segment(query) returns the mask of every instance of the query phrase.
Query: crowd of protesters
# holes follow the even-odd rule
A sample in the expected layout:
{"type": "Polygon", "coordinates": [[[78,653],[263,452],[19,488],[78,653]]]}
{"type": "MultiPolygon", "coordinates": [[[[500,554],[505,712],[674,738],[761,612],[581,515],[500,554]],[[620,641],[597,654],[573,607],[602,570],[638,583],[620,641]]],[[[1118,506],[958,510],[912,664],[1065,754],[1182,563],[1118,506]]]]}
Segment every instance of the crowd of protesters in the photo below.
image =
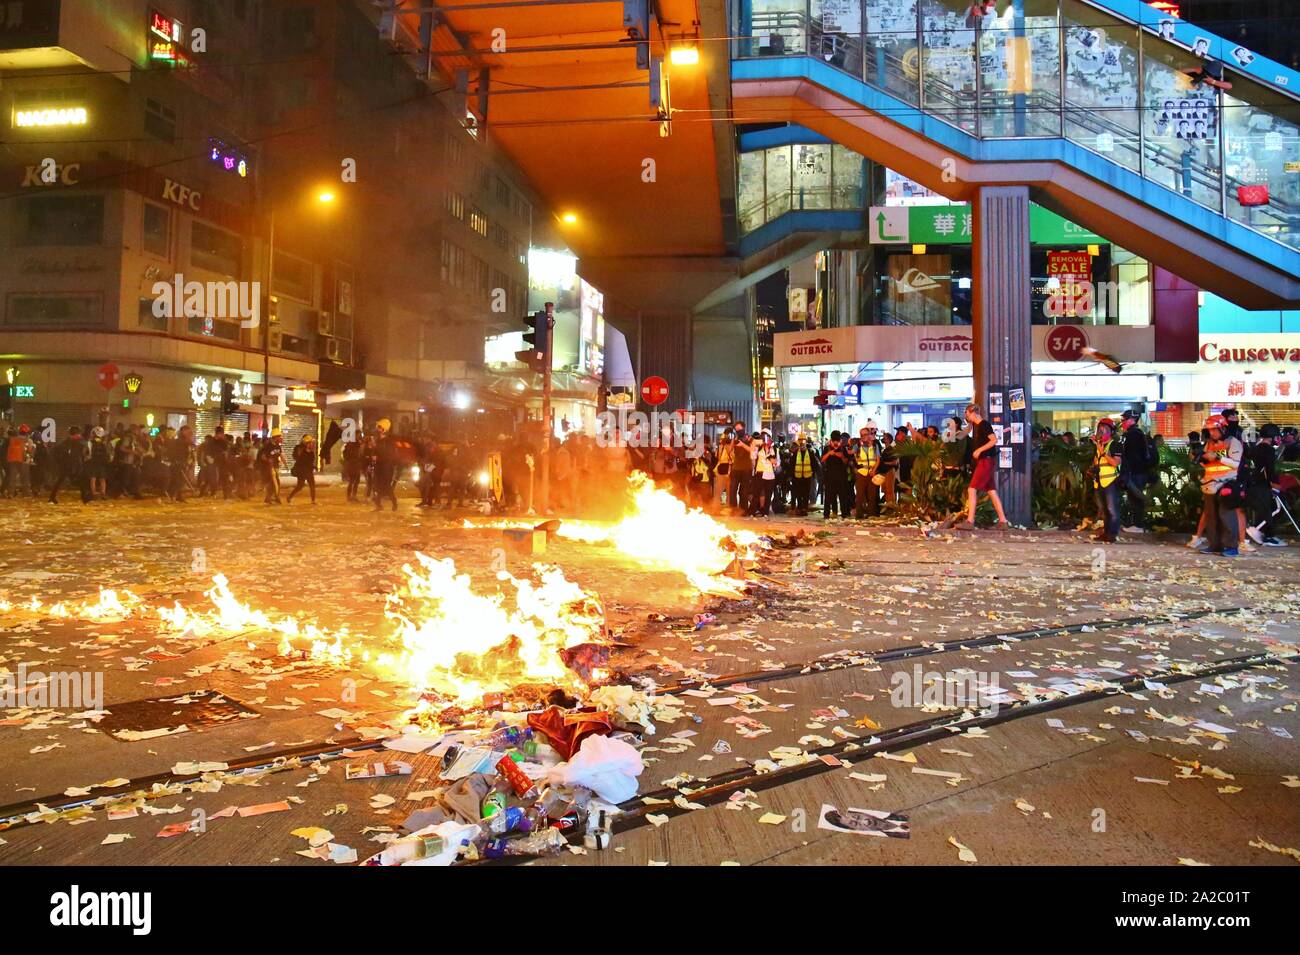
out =
{"type": "MultiPolygon", "coordinates": [[[[386,418],[347,439],[333,422],[320,447],[312,434],[286,450],[282,433],[229,435],[220,427],[199,438],[189,426],[148,430],[138,425],[72,427],[60,441],[45,442],[25,424],[8,428],[0,492],[5,497],[45,497],[57,504],[61,492],[79,496],[82,502],[152,496],[179,503],[193,497],[289,504],[301,494],[317,502],[317,474],[337,450],[346,501],[398,509],[398,486],[405,480],[415,487],[421,508],[491,505],[497,510],[529,512],[540,499],[540,442],[536,431],[452,440],[419,428],[397,432],[386,418]]],[[[648,442],[633,433],[612,444],[575,432],[551,445],[548,498],[553,512],[589,513],[617,500],[626,472],[640,470],[696,507],[745,517],[808,516],[819,508],[824,520],[873,519],[911,488],[912,444],[958,444],[957,466],[968,484],[962,526],[974,528],[979,497],[988,496],[999,527],[1008,525],[996,488],[998,442],[994,428],[974,403],[942,426],[882,428],[869,419],[856,435],[836,430],[819,444],[804,432],[790,439],[736,425],[697,444],[670,440],[648,442]]],[[[1201,468],[1204,508],[1191,547],[1228,556],[1281,544],[1274,532],[1289,476],[1278,474],[1277,463],[1300,461],[1297,430],[1265,423],[1248,442],[1235,409],[1228,409],[1188,436],[1186,452],[1201,468]]],[[[1092,445],[1092,467],[1087,475],[1097,500],[1096,539],[1105,543],[1146,529],[1148,490],[1159,478],[1162,438],[1143,431],[1138,413],[1128,409],[1117,420],[1103,417],[1085,439],[1040,428],[1030,436],[1033,455],[1049,440],[1092,445]]]]}

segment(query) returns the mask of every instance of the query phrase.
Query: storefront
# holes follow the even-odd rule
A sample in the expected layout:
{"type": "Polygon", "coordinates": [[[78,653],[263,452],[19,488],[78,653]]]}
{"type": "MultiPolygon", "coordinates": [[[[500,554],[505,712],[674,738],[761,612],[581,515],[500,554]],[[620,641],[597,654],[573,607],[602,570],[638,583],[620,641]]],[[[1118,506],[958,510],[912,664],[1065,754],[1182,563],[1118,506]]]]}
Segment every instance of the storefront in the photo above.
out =
{"type": "MultiPolygon", "coordinates": [[[[856,431],[870,418],[881,427],[943,425],[944,418],[958,417],[973,395],[970,328],[932,328],[855,326],[775,335],[776,364],[782,375],[782,388],[789,397],[783,429],[790,425],[856,431]],[[815,402],[820,392],[827,402],[823,407],[815,402]]],[[[1155,351],[1151,326],[1128,328],[1113,326],[1046,326],[1034,328],[1031,392],[1035,422],[1058,431],[1090,428],[1093,421],[1131,406],[1167,400],[1165,377],[1151,363],[1155,351]],[[1086,346],[1124,359],[1121,373],[1114,373],[1082,355],[1086,346]]]]}

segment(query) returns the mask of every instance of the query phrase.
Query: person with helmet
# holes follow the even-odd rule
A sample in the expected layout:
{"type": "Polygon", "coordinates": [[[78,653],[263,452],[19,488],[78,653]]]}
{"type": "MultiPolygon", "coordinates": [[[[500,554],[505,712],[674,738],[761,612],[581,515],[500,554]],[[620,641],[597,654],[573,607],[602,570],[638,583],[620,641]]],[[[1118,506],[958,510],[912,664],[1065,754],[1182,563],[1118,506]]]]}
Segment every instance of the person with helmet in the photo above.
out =
{"type": "Polygon", "coordinates": [[[281,504],[280,489],[280,472],[283,461],[283,439],[281,430],[277,428],[272,430],[270,436],[261,444],[256,457],[256,467],[265,489],[264,504],[281,504]]]}
{"type": "Polygon", "coordinates": [[[397,471],[399,460],[397,441],[392,432],[391,420],[385,418],[379,420],[376,424],[375,466],[373,484],[373,499],[376,512],[382,509],[382,501],[389,500],[393,511],[397,511],[398,505],[395,493],[395,487],[398,477],[397,471]]]}
{"type": "Polygon", "coordinates": [[[1092,539],[1105,543],[1115,542],[1121,526],[1120,509],[1120,487],[1119,478],[1122,461],[1119,449],[1115,447],[1115,422],[1109,417],[1100,419],[1097,423],[1094,436],[1094,459],[1092,471],[1096,497],[1102,520],[1102,528],[1092,539]]]}
{"type": "Polygon", "coordinates": [[[35,446],[30,434],[30,427],[23,423],[15,431],[11,431],[7,446],[6,461],[7,482],[6,489],[8,496],[15,497],[20,494],[27,495],[32,494],[31,479],[31,464],[34,458],[35,446]]]}
{"type": "Polygon", "coordinates": [[[295,495],[306,486],[309,490],[311,503],[316,504],[316,487],[315,476],[319,462],[315,435],[306,434],[294,448],[291,473],[297,482],[286,498],[291,503],[295,495]]]}
{"type": "Polygon", "coordinates": [[[878,429],[874,420],[868,420],[859,433],[859,440],[856,447],[853,451],[855,500],[854,505],[854,516],[859,519],[879,515],[880,503],[880,487],[874,480],[879,471],[882,458],[882,447],[877,437],[878,429]]]}
{"type": "Polygon", "coordinates": [[[1250,553],[1261,546],[1281,547],[1286,545],[1273,534],[1273,517],[1275,512],[1274,489],[1278,487],[1276,444],[1280,441],[1281,430],[1277,424],[1267,423],[1260,428],[1256,443],[1244,451],[1241,473],[1247,480],[1247,513],[1249,517],[1245,531],[1248,539],[1239,546],[1250,553]]]}
{"type": "Polygon", "coordinates": [[[1229,421],[1221,413],[1208,416],[1204,426],[1210,435],[1199,461],[1203,468],[1202,487],[1205,546],[1198,552],[1229,557],[1238,557],[1239,526],[1236,502],[1231,499],[1244,451],[1241,440],[1231,436],[1229,421]]]}
{"type": "Polygon", "coordinates": [[[79,488],[83,503],[89,503],[88,485],[85,480],[84,475],[86,464],[86,446],[80,427],[72,425],[66,438],[56,446],[53,456],[56,475],[49,499],[51,503],[58,503],[57,494],[64,485],[79,488]]]}
{"type": "Polygon", "coordinates": [[[1140,427],[1141,414],[1130,408],[1122,412],[1117,437],[1122,439],[1120,446],[1121,466],[1119,480],[1122,495],[1127,501],[1131,524],[1123,528],[1126,532],[1141,533],[1145,532],[1147,502],[1145,489],[1157,479],[1159,464],[1158,452],[1152,440],[1140,427]]]}
{"type": "Polygon", "coordinates": [[[91,438],[88,444],[88,460],[86,472],[91,497],[101,499],[107,497],[107,481],[111,457],[111,450],[107,440],[105,428],[101,426],[94,426],[91,431],[91,438]]]}
{"type": "Polygon", "coordinates": [[[801,431],[797,438],[795,447],[790,456],[789,471],[791,475],[792,491],[792,512],[794,516],[806,516],[808,512],[814,475],[820,470],[820,462],[815,452],[808,445],[807,434],[801,431]]]}
{"type": "Polygon", "coordinates": [[[847,451],[844,447],[843,433],[835,429],[830,435],[828,443],[821,457],[821,463],[823,502],[823,520],[833,517],[848,518],[852,496],[850,476],[851,470],[850,459],[847,451]]]}

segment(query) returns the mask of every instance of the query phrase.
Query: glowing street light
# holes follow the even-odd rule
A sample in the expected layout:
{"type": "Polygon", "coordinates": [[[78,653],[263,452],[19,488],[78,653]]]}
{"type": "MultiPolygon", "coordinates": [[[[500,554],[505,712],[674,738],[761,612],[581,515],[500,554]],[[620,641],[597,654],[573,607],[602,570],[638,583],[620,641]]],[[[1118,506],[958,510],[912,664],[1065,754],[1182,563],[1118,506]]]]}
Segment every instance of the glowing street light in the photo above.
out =
{"type": "Polygon", "coordinates": [[[572,212],[566,212],[561,217],[562,221],[567,224],[573,224],[577,222],[577,215],[572,212]]]}
{"type": "Polygon", "coordinates": [[[699,60],[699,55],[698,48],[693,45],[682,45],[671,48],[669,56],[670,63],[677,66],[692,65],[698,64],[699,60]]]}

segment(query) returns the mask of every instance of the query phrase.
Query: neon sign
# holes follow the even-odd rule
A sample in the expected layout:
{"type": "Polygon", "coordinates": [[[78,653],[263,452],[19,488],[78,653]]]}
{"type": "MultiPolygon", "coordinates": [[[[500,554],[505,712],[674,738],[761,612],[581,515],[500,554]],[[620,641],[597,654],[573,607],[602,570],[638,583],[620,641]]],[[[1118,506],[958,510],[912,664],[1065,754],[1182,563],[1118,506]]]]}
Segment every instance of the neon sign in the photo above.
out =
{"type": "Polygon", "coordinates": [[[86,125],[88,121],[88,110],[83,107],[71,107],[67,108],[52,108],[21,110],[15,109],[13,115],[13,127],[53,127],[86,125]]]}
{"type": "Polygon", "coordinates": [[[249,165],[247,158],[241,151],[216,139],[209,139],[209,149],[208,156],[210,161],[220,164],[226,171],[235,172],[242,178],[247,178],[249,165]]]}
{"type": "Polygon", "coordinates": [[[150,15],[150,32],[172,43],[180,43],[183,31],[181,23],[173,18],[168,17],[155,10],[150,15]]]}

